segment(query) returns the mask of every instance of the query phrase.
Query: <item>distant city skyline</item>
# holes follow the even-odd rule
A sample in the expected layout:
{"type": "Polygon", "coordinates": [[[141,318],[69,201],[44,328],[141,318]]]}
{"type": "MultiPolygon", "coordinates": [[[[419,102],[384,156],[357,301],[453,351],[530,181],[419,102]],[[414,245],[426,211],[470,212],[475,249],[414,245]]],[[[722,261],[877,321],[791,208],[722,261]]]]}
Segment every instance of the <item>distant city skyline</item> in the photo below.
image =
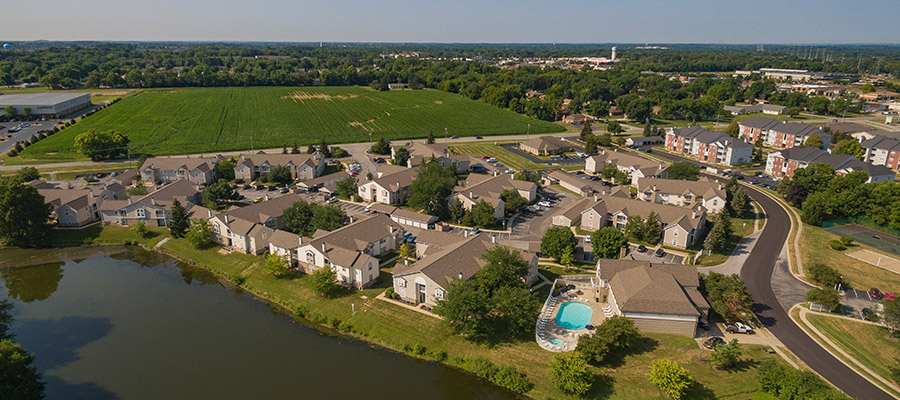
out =
{"type": "Polygon", "coordinates": [[[626,2],[575,0],[553,2],[526,0],[423,2],[392,0],[377,2],[358,0],[309,1],[261,0],[255,2],[220,0],[215,7],[201,0],[185,0],[170,3],[123,0],[112,2],[77,2],[57,0],[46,0],[38,2],[13,2],[4,6],[3,28],[0,41],[63,40],[137,41],[377,42],[398,43],[705,43],[717,44],[896,44],[900,35],[900,26],[895,19],[900,9],[900,2],[889,0],[872,0],[863,4],[836,0],[802,1],[753,0],[640,1],[626,2]]]}

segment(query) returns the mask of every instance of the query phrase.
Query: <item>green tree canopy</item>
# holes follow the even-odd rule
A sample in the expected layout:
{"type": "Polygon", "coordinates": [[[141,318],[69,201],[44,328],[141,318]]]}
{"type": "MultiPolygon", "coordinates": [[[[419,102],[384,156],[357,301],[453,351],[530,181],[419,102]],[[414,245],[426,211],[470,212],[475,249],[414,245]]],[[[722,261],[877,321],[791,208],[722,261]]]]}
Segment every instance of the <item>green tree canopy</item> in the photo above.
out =
{"type": "Polygon", "coordinates": [[[0,391],[4,398],[34,400],[43,399],[45,384],[42,380],[41,374],[37,373],[37,367],[33,365],[35,358],[34,354],[27,353],[20,345],[4,338],[0,343],[0,391]]]}
{"type": "Polygon", "coordinates": [[[822,149],[824,149],[824,143],[821,136],[816,134],[813,134],[808,137],[804,143],[805,148],[806,147],[814,147],[822,149]]]}
{"type": "Polygon", "coordinates": [[[185,238],[191,246],[197,249],[202,249],[208,247],[213,243],[212,236],[212,232],[208,220],[200,218],[196,218],[191,220],[190,226],[185,236],[185,238]]]}
{"type": "Polygon", "coordinates": [[[674,361],[668,360],[654,360],[652,366],[651,371],[648,375],[649,381],[654,384],[670,398],[674,400],[679,400],[685,397],[689,389],[693,386],[694,382],[693,378],[687,370],[674,361]]]}
{"type": "Polygon", "coordinates": [[[501,193],[501,198],[505,204],[505,209],[508,214],[514,214],[526,207],[528,203],[526,199],[522,197],[516,189],[503,189],[501,193]]]}
{"type": "Polygon", "coordinates": [[[736,365],[740,359],[742,351],[737,339],[732,339],[728,344],[720,344],[715,347],[711,356],[711,361],[713,365],[723,368],[730,368],[736,365]]]}
{"type": "Polygon", "coordinates": [[[411,155],[408,149],[404,147],[401,147],[397,149],[396,148],[394,156],[391,162],[393,165],[406,166],[408,165],[408,161],[411,155]]]}
{"type": "Polygon", "coordinates": [[[808,291],[805,296],[806,300],[811,303],[818,304],[833,310],[840,307],[840,295],[838,291],[832,288],[815,288],[808,291]]]}
{"type": "Polygon", "coordinates": [[[590,371],[588,367],[586,358],[580,352],[570,352],[553,355],[550,365],[550,378],[552,383],[559,389],[568,394],[572,394],[578,396],[583,396],[589,392],[593,384],[594,376],[590,371]]]}
{"type": "Polygon", "coordinates": [[[189,226],[189,220],[186,212],[182,204],[176,199],[174,199],[171,208],[171,216],[168,225],[170,235],[175,238],[180,238],[184,236],[189,226]]]}
{"type": "Polygon", "coordinates": [[[16,176],[24,182],[29,182],[35,180],[40,179],[40,174],[38,170],[34,167],[26,166],[21,168],[17,171],[16,176]]]}
{"type": "Polygon", "coordinates": [[[287,184],[292,182],[293,178],[290,170],[287,166],[279,165],[270,169],[268,176],[269,181],[281,184],[287,184]]]}
{"type": "Polygon", "coordinates": [[[484,228],[492,226],[497,222],[494,213],[494,208],[491,204],[481,198],[479,201],[472,206],[471,213],[472,222],[477,226],[484,228]]]}
{"type": "Polygon", "coordinates": [[[701,277],[701,283],[700,290],[704,295],[713,310],[725,320],[731,322],[746,320],[752,318],[753,314],[752,308],[753,304],[753,300],[747,291],[746,287],[742,278],[738,274],[726,275],[720,273],[712,272],[707,275],[701,277]]]}
{"type": "Polygon", "coordinates": [[[594,363],[601,364],[605,362],[608,356],[620,354],[625,350],[633,346],[641,337],[640,333],[634,325],[634,321],[622,316],[614,316],[604,320],[595,330],[594,334],[581,336],[578,340],[576,351],[584,354],[588,361],[594,363]]]}
{"type": "Polygon", "coordinates": [[[225,179],[219,179],[219,180],[206,187],[202,195],[202,204],[207,207],[212,209],[219,210],[223,209],[227,201],[235,199],[236,195],[235,191],[225,179]]]}
{"type": "Polygon", "coordinates": [[[90,157],[94,161],[98,160],[116,158],[124,155],[128,153],[127,146],[130,140],[120,133],[113,131],[108,131],[100,132],[95,129],[91,129],[90,131],[79,134],[74,138],[74,146],[76,150],[90,157]]]}
{"type": "Polygon", "coordinates": [[[274,253],[271,253],[266,256],[265,262],[263,266],[266,272],[276,277],[282,277],[288,274],[288,270],[290,257],[274,253]]]}
{"type": "Polygon", "coordinates": [[[832,152],[834,154],[847,154],[861,159],[865,151],[857,140],[853,139],[846,139],[837,143],[832,152]]]}
{"type": "Polygon", "coordinates": [[[14,177],[0,178],[0,243],[18,246],[35,246],[45,237],[49,228],[47,223],[51,215],[52,205],[46,204],[44,198],[35,187],[28,185],[23,185],[21,179],[14,177]]]}
{"type": "Polygon", "coordinates": [[[577,239],[571,230],[565,227],[550,227],[545,233],[541,241],[541,252],[544,256],[553,258],[560,260],[566,249],[574,250],[577,244],[577,239]]]}
{"type": "Polygon", "coordinates": [[[613,227],[605,227],[596,232],[592,235],[591,242],[594,255],[598,258],[619,258],[621,249],[626,246],[628,242],[623,233],[613,227]]]}
{"type": "Polygon", "coordinates": [[[347,199],[351,199],[357,192],[357,180],[354,176],[349,176],[337,182],[336,186],[338,195],[339,197],[347,199]]]}
{"type": "Polygon", "coordinates": [[[333,230],[341,227],[347,216],[340,207],[333,205],[322,205],[315,203],[310,203],[301,200],[294,203],[282,212],[281,220],[287,230],[300,235],[307,236],[312,236],[315,231],[319,229],[326,230],[333,230]]]}
{"type": "Polygon", "coordinates": [[[693,181],[699,180],[699,166],[693,163],[684,161],[679,161],[674,163],[667,169],[668,179],[688,180],[693,181]]]}
{"type": "Polygon", "coordinates": [[[337,274],[330,265],[325,265],[324,267],[316,269],[311,275],[313,291],[321,296],[328,297],[340,286],[336,283],[337,274]]]}
{"type": "Polygon", "coordinates": [[[382,137],[375,142],[373,144],[370,149],[371,153],[382,155],[386,155],[391,154],[391,149],[390,144],[387,140],[382,137]]]}
{"type": "Polygon", "coordinates": [[[411,208],[444,218],[448,216],[448,198],[456,185],[457,179],[452,166],[443,166],[432,159],[419,167],[417,176],[410,186],[407,203],[411,208]]]}
{"type": "Polygon", "coordinates": [[[620,133],[624,131],[624,129],[619,122],[615,121],[609,121],[607,124],[606,128],[607,132],[611,134],[615,134],[620,133]]]}

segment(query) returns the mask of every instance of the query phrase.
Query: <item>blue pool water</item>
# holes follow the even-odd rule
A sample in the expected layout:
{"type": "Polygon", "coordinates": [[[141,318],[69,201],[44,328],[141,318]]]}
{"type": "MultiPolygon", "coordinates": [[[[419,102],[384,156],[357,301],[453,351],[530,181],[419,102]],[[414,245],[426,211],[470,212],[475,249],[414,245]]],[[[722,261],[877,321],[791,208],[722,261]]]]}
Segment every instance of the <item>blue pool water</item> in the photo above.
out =
{"type": "Polygon", "coordinates": [[[556,323],[563,328],[572,330],[583,329],[589,324],[593,313],[593,311],[591,307],[585,304],[577,302],[568,302],[561,305],[556,317],[556,323]]]}
{"type": "Polygon", "coordinates": [[[562,340],[558,338],[551,338],[549,341],[551,344],[559,346],[564,344],[566,343],[562,340]]]}

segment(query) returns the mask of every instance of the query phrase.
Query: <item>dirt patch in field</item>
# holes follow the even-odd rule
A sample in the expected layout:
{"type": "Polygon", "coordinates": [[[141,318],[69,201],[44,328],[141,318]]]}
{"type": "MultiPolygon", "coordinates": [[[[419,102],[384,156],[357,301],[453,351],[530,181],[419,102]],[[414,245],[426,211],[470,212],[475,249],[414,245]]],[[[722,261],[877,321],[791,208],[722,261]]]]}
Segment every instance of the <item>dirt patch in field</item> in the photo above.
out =
{"type": "Polygon", "coordinates": [[[177,93],[185,91],[185,89],[173,89],[175,90],[170,90],[165,93],[177,93]]]}
{"type": "Polygon", "coordinates": [[[330,95],[319,93],[311,93],[300,91],[293,91],[290,95],[281,97],[284,99],[290,99],[296,101],[300,101],[313,99],[328,100],[343,100],[355,98],[360,96],[358,94],[340,95],[330,95]]]}
{"type": "Polygon", "coordinates": [[[368,120],[363,122],[357,121],[352,121],[348,122],[348,126],[354,127],[358,127],[370,132],[374,131],[374,128],[370,126],[367,126],[367,124],[371,124],[375,122],[375,119],[370,119],[368,120]]]}
{"type": "Polygon", "coordinates": [[[439,104],[437,105],[443,104],[443,101],[439,100],[434,100],[433,103],[435,104],[439,104]]]}

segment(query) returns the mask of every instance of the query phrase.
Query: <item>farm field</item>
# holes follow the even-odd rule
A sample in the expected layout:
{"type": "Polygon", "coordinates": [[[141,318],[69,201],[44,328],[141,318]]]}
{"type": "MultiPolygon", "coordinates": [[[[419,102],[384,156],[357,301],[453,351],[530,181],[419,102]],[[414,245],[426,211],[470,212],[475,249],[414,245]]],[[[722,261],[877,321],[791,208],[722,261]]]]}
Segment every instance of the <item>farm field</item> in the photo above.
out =
{"type": "Polygon", "coordinates": [[[229,88],[197,88],[146,90],[131,96],[26,149],[22,158],[71,158],[82,157],[72,148],[74,137],[91,129],[119,131],[131,140],[131,153],[162,155],[281,147],[294,144],[305,145],[318,143],[324,139],[330,144],[366,141],[382,137],[395,140],[427,136],[429,131],[438,136],[451,135],[468,136],[525,133],[530,122],[532,133],[558,132],[565,129],[560,125],[532,119],[454,94],[435,90],[411,90],[378,92],[362,87],[233,87],[229,88]]]}

